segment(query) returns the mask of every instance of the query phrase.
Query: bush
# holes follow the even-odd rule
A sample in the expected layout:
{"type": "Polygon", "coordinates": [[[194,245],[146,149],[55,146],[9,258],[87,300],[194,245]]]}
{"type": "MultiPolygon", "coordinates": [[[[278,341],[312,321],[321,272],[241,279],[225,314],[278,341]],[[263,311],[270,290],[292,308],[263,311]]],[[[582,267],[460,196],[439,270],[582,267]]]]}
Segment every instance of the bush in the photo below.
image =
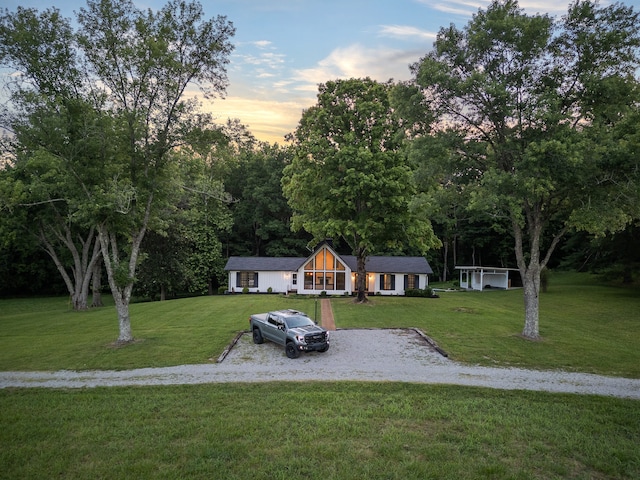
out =
{"type": "Polygon", "coordinates": [[[228,292],[228,286],[224,285],[218,287],[218,294],[222,295],[228,292]]]}
{"type": "Polygon", "coordinates": [[[272,287],[268,287],[267,292],[267,293],[271,294],[273,291],[272,287]]]}
{"type": "Polygon", "coordinates": [[[249,289],[248,287],[244,287],[242,290],[242,293],[245,294],[249,293],[249,289]]]}
{"type": "Polygon", "coordinates": [[[429,287],[427,287],[423,289],[409,289],[405,290],[405,296],[410,297],[425,297],[429,298],[434,297],[432,289],[429,287]]]}

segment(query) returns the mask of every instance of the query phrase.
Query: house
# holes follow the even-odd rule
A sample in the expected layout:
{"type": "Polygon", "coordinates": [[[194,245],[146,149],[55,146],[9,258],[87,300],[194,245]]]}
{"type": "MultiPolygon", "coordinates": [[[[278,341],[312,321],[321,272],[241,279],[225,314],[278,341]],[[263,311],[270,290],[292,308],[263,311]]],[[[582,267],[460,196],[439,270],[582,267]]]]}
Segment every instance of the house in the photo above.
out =
{"type": "MultiPolygon", "coordinates": [[[[242,292],[245,288],[250,292],[268,292],[310,294],[319,294],[323,291],[334,296],[356,293],[357,256],[337,254],[329,242],[322,242],[308,258],[237,257],[232,255],[228,260],[224,270],[228,272],[229,292],[242,292]]],[[[406,289],[425,289],[428,285],[428,275],[433,273],[425,257],[383,256],[369,256],[366,263],[366,289],[369,294],[403,295],[406,289]]]]}
{"type": "Polygon", "coordinates": [[[460,288],[465,289],[481,291],[488,288],[507,289],[522,286],[519,270],[514,268],[489,267],[475,266],[456,266],[455,269],[460,271],[460,288]]]}

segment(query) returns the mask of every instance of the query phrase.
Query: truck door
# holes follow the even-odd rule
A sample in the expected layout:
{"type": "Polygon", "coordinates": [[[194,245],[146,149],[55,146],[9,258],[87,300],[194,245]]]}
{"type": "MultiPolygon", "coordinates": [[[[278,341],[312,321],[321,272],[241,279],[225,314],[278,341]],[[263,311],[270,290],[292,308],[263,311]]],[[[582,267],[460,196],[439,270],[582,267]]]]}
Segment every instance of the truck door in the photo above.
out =
{"type": "Polygon", "coordinates": [[[268,315],[263,334],[268,339],[275,342],[280,343],[280,335],[281,331],[278,326],[282,324],[282,321],[277,317],[273,315],[268,315]]]}
{"type": "Polygon", "coordinates": [[[284,321],[280,318],[276,318],[276,329],[274,332],[275,337],[274,341],[282,345],[286,345],[286,327],[284,321]]]}

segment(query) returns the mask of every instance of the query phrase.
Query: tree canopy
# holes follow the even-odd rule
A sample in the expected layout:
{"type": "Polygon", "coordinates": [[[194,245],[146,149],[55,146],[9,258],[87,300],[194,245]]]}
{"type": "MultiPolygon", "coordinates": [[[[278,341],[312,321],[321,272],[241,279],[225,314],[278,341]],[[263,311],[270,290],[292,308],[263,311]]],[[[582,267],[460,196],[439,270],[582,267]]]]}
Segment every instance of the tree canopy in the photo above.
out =
{"type": "Polygon", "coordinates": [[[293,210],[293,229],[303,228],[314,236],[316,242],[328,238],[343,239],[358,259],[358,300],[364,301],[365,262],[366,257],[387,248],[412,245],[422,252],[438,244],[421,204],[417,199],[414,179],[402,149],[400,121],[394,114],[390,102],[391,83],[379,83],[367,78],[331,81],[320,86],[316,105],[305,111],[294,134],[295,155],[291,164],[285,168],[283,179],[284,192],[293,210]]]}
{"type": "Polygon", "coordinates": [[[622,229],[633,217],[628,205],[611,195],[614,179],[625,175],[629,185],[627,193],[637,192],[637,178],[630,178],[637,169],[637,159],[622,155],[615,161],[610,151],[598,147],[613,132],[637,114],[638,92],[637,69],[640,65],[640,21],[631,8],[616,4],[602,8],[589,0],[571,4],[567,15],[557,22],[546,15],[526,15],[515,0],[495,1],[485,10],[480,9],[462,31],[452,26],[440,30],[433,51],[411,67],[415,82],[404,87],[398,96],[405,112],[412,113],[410,106],[421,114],[412,116],[419,134],[412,144],[414,158],[424,152],[422,162],[442,180],[462,185],[469,196],[469,207],[510,221],[517,262],[524,284],[525,316],[524,337],[538,339],[538,299],[541,269],[547,264],[560,239],[571,228],[583,228],[595,231],[622,229]],[[445,144],[444,155],[429,156],[434,143],[445,144]],[[615,162],[623,168],[621,173],[612,167],[615,162]]]}
{"type": "Polygon", "coordinates": [[[234,34],[234,27],[223,15],[206,20],[201,4],[182,0],[173,0],[157,11],[138,9],[131,0],[90,0],[77,14],[77,30],[53,8],[40,13],[35,10],[19,8],[2,16],[0,23],[0,61],[21,73],[13,85],[11,128],[19,132],[19,145],[28,162],[44,157],[50,164],[35,174],[41,177],[58,170],[60,180],[56,180],[66,207],[77,206],[63,218],[76,228],[95,229],[118,315],[120,330],[118,341],[124,343],[133,340],[128,307],[140,258],[141,244],[149,227],[162,232],[164,220],[162,214],[172,203],[181,187],[176,164],[179,158],[173,150],[198,140],[193,136],[212,128],[212,117],[199,112],[199,102],[190,89],[197,87],[207,98],[223,94],[227,85],[226,66],[232,46],[229,40],[234,34]],[[72,122],[59,127],[55,112],[72,122]],[[79,181],[81,172],[84,176],[74,190],[70,190],[74,178],[79,181]],[[59,170],[52,168],[55,160],[64,162],[59,170]],[[22,142],[31,135],[33,143],[22,142]],[[82,195],[82,202],[73,202],[82,195]]]}

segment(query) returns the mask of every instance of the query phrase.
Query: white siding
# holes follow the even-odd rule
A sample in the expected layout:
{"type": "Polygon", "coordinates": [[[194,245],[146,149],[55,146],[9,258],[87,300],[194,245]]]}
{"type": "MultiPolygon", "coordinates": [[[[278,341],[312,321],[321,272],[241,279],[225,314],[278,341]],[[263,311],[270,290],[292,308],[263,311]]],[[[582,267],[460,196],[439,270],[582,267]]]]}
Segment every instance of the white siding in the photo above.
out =
{"type": "MultiPolygon", "coordinates": [[[[271,288],[273,293],[284,293],[296,288],[292,284],[292,272],[270,271],[258,271],[258,286],[248,289],[250,293],[267,293],[269,288],[271,288]]],[[[244,288],[236,286],[236,278],[238,271],[229,271],[229,292],[241,293],[244,288]]]]}
{"type": "MultiPolygon", "coordinates": [[[[374,294],[387,295],[404,295],[405,293],[404,285],[406,273],[393,273],[390,275],[395,275],[395,282],[394,289],[386,290],[380,288],[380,277],[384,274],[373,273],[369,273],[369,292],[374,294]]],[[[428,287],[428,274],[419,274],[419,288],[422,289],[428,287]]]]}

